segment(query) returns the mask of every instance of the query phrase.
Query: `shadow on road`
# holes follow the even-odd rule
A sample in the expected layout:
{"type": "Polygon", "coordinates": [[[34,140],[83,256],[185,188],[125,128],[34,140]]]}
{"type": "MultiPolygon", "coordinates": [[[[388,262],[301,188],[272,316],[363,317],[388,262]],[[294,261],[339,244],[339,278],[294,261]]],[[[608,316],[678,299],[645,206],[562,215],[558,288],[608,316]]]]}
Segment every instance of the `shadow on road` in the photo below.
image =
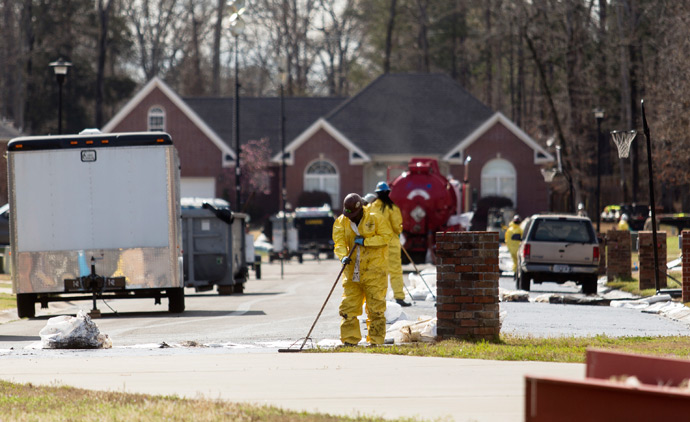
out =
{"type": "Polygon", "coordinates": [[[0,341],[39,341],[42,339],[38,336],[10,336],[0,335],[0,341]]]}
{"type": "MultiPolygon", "coordinates": [[[[266,315],[264,311],[258,310],[238,311],[240,310],[192,310],[181,313],[170,313],[166,311],[148,312],[118,312],[114,313],[105,311],[101,308],[101,317],[93,319],[94,321],[110,319],[127,319],[150,318],[174,318],[183,319],[187,318],[235,316],[259,316],[266,315]]],[[[30,320],[46,320],[58,316],[74,316],[74,313],[59,313],[57,314],[38,316],[30,320]]]]}

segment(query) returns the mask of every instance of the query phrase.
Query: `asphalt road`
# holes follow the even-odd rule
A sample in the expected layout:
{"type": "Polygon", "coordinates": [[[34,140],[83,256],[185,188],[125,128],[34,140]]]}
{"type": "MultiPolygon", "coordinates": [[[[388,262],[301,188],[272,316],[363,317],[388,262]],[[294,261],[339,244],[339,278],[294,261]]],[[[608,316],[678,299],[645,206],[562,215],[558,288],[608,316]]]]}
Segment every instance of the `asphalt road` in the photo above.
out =
{"type": "MultiPolygon", "coordinates": [[[[186,311],[181,314],[168,314],[166,299],[158,306],[150,299],[99,301],[97,305],[104,315],[95,321],[101,332],[110,335],[115,350],[133,350],[165,344],[172,345],[208,345],[226,350],[253,351],[273,351],[295,343],[300,346],[325,301],[339,271],[341,265],[335,260],[305,260],[303,264],[292,261],[285,264],[282,279],[280,262],[262,264],[262,280],[250,279],[243,295],[220,296],[214,292],[196,293],[189,288],[186,295],[186,311]]],[[[524,336],[590,336],[598,334],[613,336],[657,336],[690,334],[690,328],[685,324],[635,310],[597,306],[530,303],[501,303],[501,310],[506,312],[501,332],[524,336]]],[[[11,353],[30,347],[40,340],[39,333],[49,318],[58,315],[75,315],[79,309],[91,310],[92,301],[50,303],[49,309],[37,309],[36,319],[13,320],[12,313],[6,313],[0,320],[8,321],[0,325],[0,350],[11,353]]],[[[338,310],[342,289],[338,282],[311,335],[315,342],[326,344],[338,344],[339,332],[338,310]]],[[[531,296],[545,293],[579,294],[580,288],[572,284],[545,283],[533,286],[531,296]]],[[[433,301],[416,301],[412,307],[402,309],[409,320],[422,316],[435,316],[435,306],[433,301]]],[[[503,288],[514,289],[514,283],[510,277],[502,277],[500,283],[503,288]]]]}
{"type": "MultiPolygon", "coordinates": [[[[536,362],[502,362],[466,359],[423,358],[364,354],[316,354],[276,353],[277,349],[288,346],[306,335],[334,283],[340,267],[337,261],[306,261],[287,263],[281,279],[280,263],[264,264],[262,280],[249,280],[245,295],[228,296],[188,291],[186,297],[187,310],[182,314],[168,314],[166,301],[156,306],[152,300],[118,300],[97,304],[104,316],[95,320],[101,331],[113,339],[113,348],[102,350],[48,350],[30,348],[39,344],[39,332],[54,315],[74,315],[80,309],[89,310],[92,302],[54,303],[47,309],[37,310],[37,318],[18,320],[9,311],[0,316],[0,370],[3,379],[37,384],[70,385],[91,389],[199,397],[274,405],[299,411],[317,411],[337,415],[381,415],[385,417],[417,416],[447,420],[496,422],[524,420],[524,376],[538,374],[580,380],[584,375],[584,365],[536,362]]],[[[682,324],[633,310],[603,307],[530,303],[501,303],[501,310],[506,312],[502,331],[522,335],[544,336],[605,334],[614,335],[659,335],[688,334],[688,328],[682,324]]],[[[318,342],[338,344],[339,320],[337,309],[342,289],[337,285],[311,336],[318,342]]],[[[411,318],[435,314],[434,302],[418,301],[404,312],[411,318]]],[[[534,287],[534,295],[554,291],[578,294],[579,288],[569,285],[544,284],[534,287]]],[[[513,286],[511,278],[501,278],[501,285],[509,289],[513,286]]]]}

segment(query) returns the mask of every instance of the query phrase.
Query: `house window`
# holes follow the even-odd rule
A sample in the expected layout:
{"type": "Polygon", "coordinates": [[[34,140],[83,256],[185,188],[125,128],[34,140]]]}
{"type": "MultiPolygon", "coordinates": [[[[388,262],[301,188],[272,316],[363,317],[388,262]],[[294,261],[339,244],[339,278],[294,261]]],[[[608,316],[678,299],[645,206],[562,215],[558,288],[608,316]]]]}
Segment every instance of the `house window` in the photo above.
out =
{"type": "Polygon", "coordinates": [[[499,196],[508,198],[513,202],[513,206],[517,207],[516,171],[514,166],[509,161],[502,159],[494,159],[486,163],[481,172],[481,197],[492,196],[499,196]]]}
{"type": "Polygon", "coordinates": [[[148,131],[165,131],[165,111],[160,107],[153,107],[149,110],[148,117],[148,131]]]}
{"type": "Polygon", "coordinates": [[[328,161],[322,160],[317,160],[307,166],[304,177],[304,191],[323,191],[328,193],[331,198],[331,205],[336,207],[340,200],[339,185],[339,177],[338,172],[334,165],[328,161]]]}

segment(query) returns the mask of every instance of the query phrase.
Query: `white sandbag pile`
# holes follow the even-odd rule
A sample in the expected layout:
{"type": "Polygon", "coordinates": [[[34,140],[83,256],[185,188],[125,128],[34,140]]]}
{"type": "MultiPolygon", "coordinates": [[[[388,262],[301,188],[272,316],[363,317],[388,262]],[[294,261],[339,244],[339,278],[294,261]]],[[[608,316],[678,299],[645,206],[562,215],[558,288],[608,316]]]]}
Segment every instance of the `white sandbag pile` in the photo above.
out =
{"type": "Polygon", "coordinates": [[[509,290],[499,287],[499,300],[502,302],[529,302],[529,292],[522,290],[509,290]]]}
{"type": "Polygon", "coordinates": [[[411,273],[408,275],[409,285],[409,293],[412,297],[413,300],[428,301],[435,301],[434,297],[437,296],[437,274],[436,267],[431,267],[421,271],[420,274],[415,273],[411,273]]]}
{"type": "Polygon", "coordinates": [[[386,338],[392,338],[395,344],[418,342],[434,342],[437,334],[437,318],[429,316],[420,316],[416,321],[408,320],[401,320],[392,325],[387,331],[386,338]]]}
{"type": "MultiPolygon", "coordinates": [[[[408,318],[406,314],[402,311],[402,307],[394,301],[390,300],[386,304],[386,309],[384,315],[386,319],[386,324],[391,324],[397,321],[402,320],[407,320],[408,318]]],[[[362,309],[362,314],[357,318],[361,322],[365,322],[367,318],[366,307],[366,302],[362,309]]]]}
{"type": "Polygon", "coordinates": [[[112,348],[112,341],[107,334],[101,334],[97,326],[83,310],[80,310],[75,317],[69,316],[62,316],[54,317],[49,319],[46,326],[40,331],[41,343],[42,348],[47,349],[81,349],[112,348]]]}

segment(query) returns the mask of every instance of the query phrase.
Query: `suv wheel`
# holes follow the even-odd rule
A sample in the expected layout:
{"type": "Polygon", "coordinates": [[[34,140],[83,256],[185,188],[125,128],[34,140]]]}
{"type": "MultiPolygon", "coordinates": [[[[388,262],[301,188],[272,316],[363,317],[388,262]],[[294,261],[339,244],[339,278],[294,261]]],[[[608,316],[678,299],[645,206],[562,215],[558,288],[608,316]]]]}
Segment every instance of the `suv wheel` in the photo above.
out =
{"type": "Polygon", "coordinates": [[[517,281],[516,284],[518,289],[526,291],[530,291],[530,279],[529,275],[521,272],[519,272],[517,277],[517,281]]]}
{"type": "Polygon", "coordinates": [[[582,292],[587,295],[597,294],[597,283],[598,279],[596,274],[592,274],[594,275],[589,275],[584,278],[582,282],[582,292]]]}

